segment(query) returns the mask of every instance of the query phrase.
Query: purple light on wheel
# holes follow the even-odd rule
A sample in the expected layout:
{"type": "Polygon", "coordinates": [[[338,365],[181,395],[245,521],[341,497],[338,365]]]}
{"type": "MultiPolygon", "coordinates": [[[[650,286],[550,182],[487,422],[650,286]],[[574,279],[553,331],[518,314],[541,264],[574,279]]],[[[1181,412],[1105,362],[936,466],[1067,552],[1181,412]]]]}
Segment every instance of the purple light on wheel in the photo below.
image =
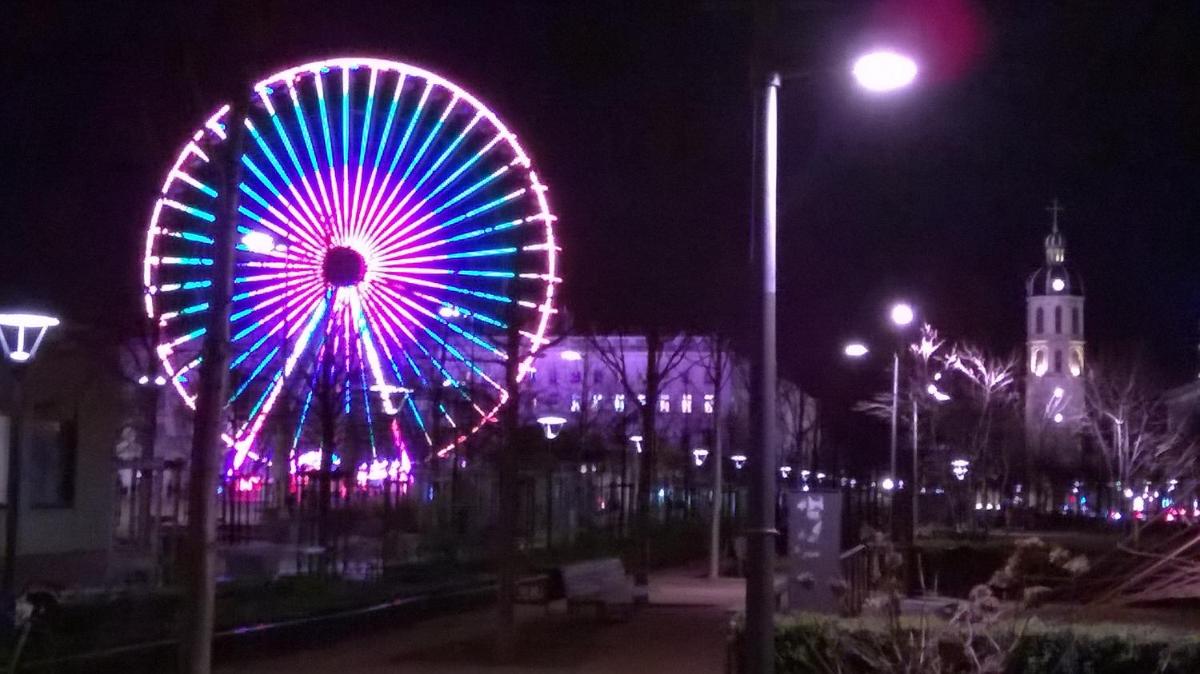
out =
{"type": "MultiPolygon", "coordinates": [[[[245,472],[284,452],[293,460],[298,447],[319,447],[331,425],[336,451],[359,465],[379,466],[385,459],[409,472],[414,457],[444,456],[493,419],[510,394],[503,385],[504,336],[513,322],[521,337],[518,382],[530,371],[533,356],[546,343],[558,278],[557,246],[545,187],[510,128],[468,91],[430,71],[384,59],[338,58],[290,68],[257,82],[245,125],[231,329],[229,466],[245,472]]],[[[158,354],[171,385],[194,408],[198,367],[211,296],[220,161],[229,123],[229,106],[223,106],[191,136],[169,170],[152,212],[142,264],[146,312],[159,326],[158,354]]]]}

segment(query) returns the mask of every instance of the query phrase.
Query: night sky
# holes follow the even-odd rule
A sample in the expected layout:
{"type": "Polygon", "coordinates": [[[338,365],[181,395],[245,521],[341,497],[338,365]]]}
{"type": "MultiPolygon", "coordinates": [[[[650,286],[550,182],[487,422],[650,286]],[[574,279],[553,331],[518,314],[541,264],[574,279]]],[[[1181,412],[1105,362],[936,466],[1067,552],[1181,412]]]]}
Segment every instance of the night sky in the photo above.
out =
{"type": "MultiPolygon", "coordinates": [[[[518,132],[550,190],[565,250],[566,302],[577,324],[619,325],[653,314],[673,324],[705,329],[749,316],[748,271],[753,104],[751,11],[737,2],[360,3],[344,0],[334,3],[9,3],[0,26],[0,158],[0,298],[33,300],[74,319],[130,334],[138,314],[140,246],[154,196],[185,137],[237,83],[320,57],[357,53],[414,62],[457,81],[489,103],[518,132]]],[[[1195,260],[1200,205],[1200,6],[1196,3],[792,2],[776,15],[777,63],[813,76],[786,84],[782,93],[780,205],[781,369],[812,392],[838,398],[875,380],[860,371],[849,376],[838,347],[847,338],[884,339],[884,309],[893,297],[909,297],[946,335],[1012,351],[1023,339],[1023,279],[1041,263],[1050,199],[1061,199],[1069,262],[1087,282],[1087,336],[1094,353],[1141,349],[1169,385],[1195,376],[1200,290],[1195,260]],[[870,43],[911,48],[922,58],[921,85],[890,99],[867,97],[848,86],[845,65],[854,50],[870,43]]]]}

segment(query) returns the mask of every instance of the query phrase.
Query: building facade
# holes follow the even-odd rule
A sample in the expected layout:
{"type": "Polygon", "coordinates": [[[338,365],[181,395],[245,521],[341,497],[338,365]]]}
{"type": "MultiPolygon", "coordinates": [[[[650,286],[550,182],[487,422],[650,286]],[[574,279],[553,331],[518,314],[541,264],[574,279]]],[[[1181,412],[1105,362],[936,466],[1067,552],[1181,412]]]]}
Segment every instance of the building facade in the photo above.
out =
{"type": "Polygon", "coordinates": [[[1058,213],[1061,209],[1056,204],[1050,209],[1053,213],[1052,229],[1045,239],[1045,263],[1027,279],[1026,343],[1027,369],[1025,380],[1024,408],[1026,443],[1037,463],[1062,467],[1078,467],[1080,456],[1079,426],[1085,411],[1085,294],[1083,282],[1066,264],[1066,241],[1058,226],[1058,213]]]}

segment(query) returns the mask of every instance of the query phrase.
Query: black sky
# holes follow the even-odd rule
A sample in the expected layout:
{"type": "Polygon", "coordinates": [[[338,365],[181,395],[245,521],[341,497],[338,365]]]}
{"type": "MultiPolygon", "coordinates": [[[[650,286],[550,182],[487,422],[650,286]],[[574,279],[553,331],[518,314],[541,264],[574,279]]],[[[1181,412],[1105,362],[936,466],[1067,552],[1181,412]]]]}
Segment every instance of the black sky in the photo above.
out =
{"type": "MultiPolygon", "coordinates": [[[[6,300],[33,297],[75,319],[127,331],[138,313],[140,242],[157,187],[184,138],[237,82],[320,57],[357,52],[411,61],[455,79],[490,103],[521,136],[549,186],[565,248],[566,300],[577,321],[615,322],[651,310],[699,327],[745,310],[753,105],[750,76],[752,16],[737,2],[366,3],[343,0],[335,3],[6,3],[0,23],[0,157],[0,294],[6,300]]],[[[1039,264],[1051,197],[1062,199],[1069,261],[1087,281],[1087,338],[1104,352],[1142,347],[1169,384],[1194,377],[1200,290],[1195,261],[1200,202],[1200,5],[1193,3],[928,2],[793,2],[777,14],[778,60],[819,74],[786,86],[782,94],[780,206],[782,370],[819,394],[845,393],[838,346],[848,336],[881,338],[883,309],[892,297],[908,296],[947,334],[1009,351],[1023,339],[1023,279],[1039,264]],[[923,84],[891,101],[866,98],[847,87],[840,68],[854,48],[876,41],[909,42],[923,58],[923,84]]]]}

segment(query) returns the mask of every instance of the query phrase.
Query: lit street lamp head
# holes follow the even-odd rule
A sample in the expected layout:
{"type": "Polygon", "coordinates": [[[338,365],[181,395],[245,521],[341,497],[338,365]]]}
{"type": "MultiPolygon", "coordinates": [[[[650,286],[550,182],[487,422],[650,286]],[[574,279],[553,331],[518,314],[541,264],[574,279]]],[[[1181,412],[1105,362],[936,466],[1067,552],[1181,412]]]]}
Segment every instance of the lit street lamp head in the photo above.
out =
{"type": "Polygon", "coordinates": [[[557,437],[561,432],[567,420],[565,418],[557,416],[544,416],[538,418],[537,421],[543,428],[546,439],[551,440],[557,437]]]}
{"type": "Polygon", "coordinates": [[[17,363],[25,363],[33,358],[47,330],[60,324],[59,320],[53,316],[29,313],[0,313],[0,345],[9,359],[17,363]]]}
{"type": "Polygon", "coordinates": [[[851,358],[860,358],[865,356],[869,353],[869,349],[863,343],[853,342],[852,343],[846,344],[843,350],[844,355],[851,358]]]}
{"type": "Polygon", "coordinates": [[[904,327],[909,325],[915,320],[915,313],[913,309],[909,304],[901,302],[893,306],[890,311],[890,318],[893,324],[899,327],[904,327]]]}
{"type": "Polygon", "coordinates": [[[880,50],[867,53],[857,58],[853,64],[852,73],[860,86],[871,92],[889,92],[907,87],[915,80],[918,70],[916,62],[909,57],[893,51],[880,50]]]}

